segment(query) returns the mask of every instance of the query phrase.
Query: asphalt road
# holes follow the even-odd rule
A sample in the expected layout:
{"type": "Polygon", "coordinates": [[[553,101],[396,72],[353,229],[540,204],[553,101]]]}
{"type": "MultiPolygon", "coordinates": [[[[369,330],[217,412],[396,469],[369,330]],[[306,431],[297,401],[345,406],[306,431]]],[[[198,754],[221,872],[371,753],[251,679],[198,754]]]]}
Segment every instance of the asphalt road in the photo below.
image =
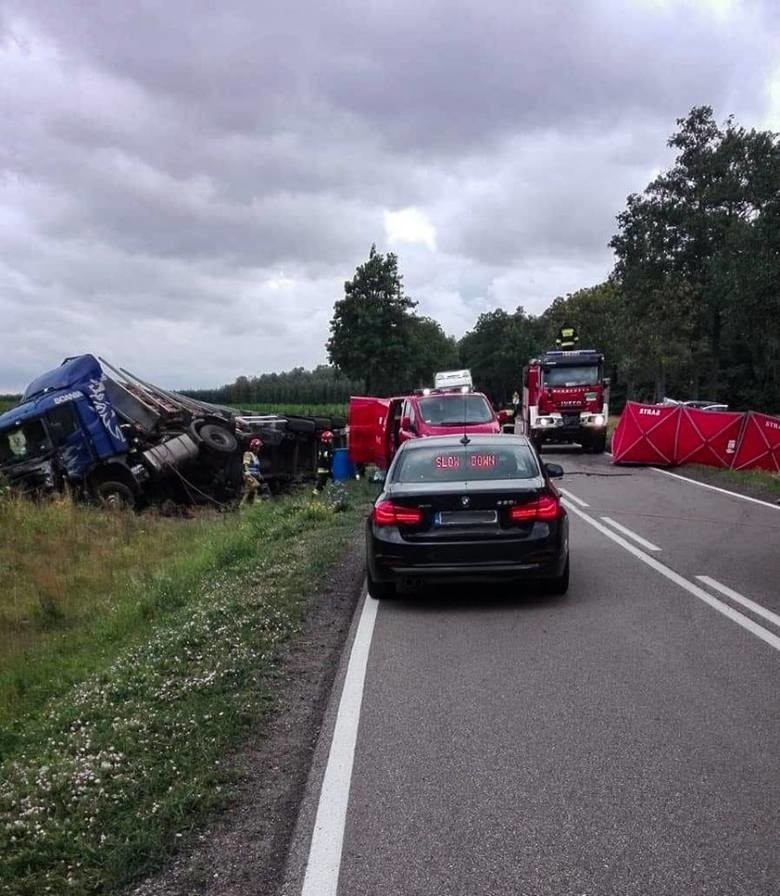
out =
{"type": "Polygon", "coordinates": [[[488,585],[455,593],[438,590],[381,603],[366,632],[357,631],[354,650],[364,649],[364,677],[351,681],[357,659],[350,665],[343,697],[336,693],[332,718],[338,742],[328,753],[333,732],[326,727],[295,849],[301,855],[288,892],[345,896],[500,896],[600,896],[604,894],[761,896],[780,893],[777,824],[780,736],[778,693],[780,585],[780,510],[731,497],[650,470],[613,467],[608,458],[559,453],[571,515],[572,584],[568,596],[554,599],[488,585]],[[317,834],[322,849],[309,851],[317,808],[317,834]],[[341,738],[340,726],[353,724],[353,740],[341,738]]]}

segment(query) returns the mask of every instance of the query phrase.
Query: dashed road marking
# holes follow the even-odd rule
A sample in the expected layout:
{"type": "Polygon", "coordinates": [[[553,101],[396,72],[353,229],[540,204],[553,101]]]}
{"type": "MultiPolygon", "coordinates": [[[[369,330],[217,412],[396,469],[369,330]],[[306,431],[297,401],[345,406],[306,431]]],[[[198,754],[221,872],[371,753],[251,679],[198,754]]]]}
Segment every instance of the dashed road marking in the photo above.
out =
{"type": "Polygon", "coordinates": [[[632,544],[591,516],[569,503],[568,510],[609,538],[625,550],[680,587],[775,649],[780,651],[780,638],[756,622],[710,594],[696,584],[688,580],[649,554],[632,544]]]}

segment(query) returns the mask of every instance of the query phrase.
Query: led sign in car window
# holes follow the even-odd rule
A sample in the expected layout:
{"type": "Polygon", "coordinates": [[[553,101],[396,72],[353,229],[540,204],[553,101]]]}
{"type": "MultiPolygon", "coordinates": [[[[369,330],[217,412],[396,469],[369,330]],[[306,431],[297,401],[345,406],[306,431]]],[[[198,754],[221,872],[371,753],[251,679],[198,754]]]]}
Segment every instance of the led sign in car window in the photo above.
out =
{"type": "Polygon", "coordinates": [[[430,447],[417,447],[404,452],[398,459],[393,478],[396,482],[431,482],[477,480],[528,479],[539,475],[538,467],[530,451],[524,445],[504,447],[499,450],[487,450],[476,448],[443,450],[430,447]]]}

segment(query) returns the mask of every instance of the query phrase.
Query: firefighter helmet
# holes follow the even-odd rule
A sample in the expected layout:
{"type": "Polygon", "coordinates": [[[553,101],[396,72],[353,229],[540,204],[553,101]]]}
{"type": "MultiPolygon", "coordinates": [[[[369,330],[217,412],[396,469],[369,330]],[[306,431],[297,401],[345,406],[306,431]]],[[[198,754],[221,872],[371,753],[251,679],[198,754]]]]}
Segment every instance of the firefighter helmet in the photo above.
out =
{"type": "Polygon", "coordinates": [[[254,452],[258,450],[263,447],[263,443],[261,439],[257,437],[255,437],[250,440],[249,445],[249,449],[254,452]]]}
{"type": "Polygon", "coordinates": [[[329,430],[324,430],[320,435],[320,441],[326,444],[333,442],[333,433],[329,430]]]}

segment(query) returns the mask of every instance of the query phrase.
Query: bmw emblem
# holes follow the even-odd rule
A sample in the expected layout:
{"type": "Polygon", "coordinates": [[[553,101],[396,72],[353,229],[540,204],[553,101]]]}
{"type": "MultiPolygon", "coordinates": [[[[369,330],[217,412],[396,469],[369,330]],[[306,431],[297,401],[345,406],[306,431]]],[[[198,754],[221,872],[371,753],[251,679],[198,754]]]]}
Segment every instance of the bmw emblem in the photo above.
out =
{"type": "Polygon", "coordinates": [[[461,497],[461,505],[465,508],[467,508],[470,504],[470,499],[468,496],[465,496],[461,497]]]}

